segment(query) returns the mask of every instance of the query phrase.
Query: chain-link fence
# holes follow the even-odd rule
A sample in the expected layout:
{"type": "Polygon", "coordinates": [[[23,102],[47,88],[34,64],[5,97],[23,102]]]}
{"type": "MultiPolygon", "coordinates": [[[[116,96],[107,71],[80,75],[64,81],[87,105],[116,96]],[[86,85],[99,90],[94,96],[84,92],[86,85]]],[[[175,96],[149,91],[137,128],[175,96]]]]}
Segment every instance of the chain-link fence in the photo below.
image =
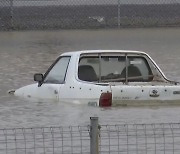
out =
{"type": "Polygon", "coordinates": [[[162,26],[180,26],[180,0],[116,0],[0,0],[0,30],[8,30],[13,29],[17,30],[28,29],[63,29],[86,28],[105,28],[128,27],[146,27],[155,26],[153,27],[162,26]]]}
{"type": "Polygon", "coordinates": [[[80,127],[58,127],[36,128],[28,128],[6,129],[1,129],[0,132],[0,154],[85,154],[89,154],[90,144],[89,139],[90,141],[88,127],[82,127],[78,126],[80,127]]]}
{"type": "Polygon", "coordinates": [[[100,135],[100,152],[103,154],[157,154],[176,154],[180,153],[180,124],[176,123],[177,124],[147,124],[121,125],[101,126],[100,135]]]}
{"type": "Polygon", "coordinates": [[[180,123],[173,123],[151,124],[132,124],[110,125],[98,125],[98,117],[91,117],[91,124],[87,126],[80,126],[58,127],[29,128],[24,128],[0,129],[0,154],[100,154],[164,154],[180,154],[180,123]]]}

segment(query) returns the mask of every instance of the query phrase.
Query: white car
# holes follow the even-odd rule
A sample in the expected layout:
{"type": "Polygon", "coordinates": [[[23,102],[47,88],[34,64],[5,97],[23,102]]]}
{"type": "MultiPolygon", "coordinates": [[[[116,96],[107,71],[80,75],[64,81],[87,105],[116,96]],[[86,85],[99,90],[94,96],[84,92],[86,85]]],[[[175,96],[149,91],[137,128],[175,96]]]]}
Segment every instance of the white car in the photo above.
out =
{"type": "Polygon", "coordinates": [[[157,65],[148,54],[138,51],[112,50],[89,50],[85,51],[81,51],[67,52],[59,56],[50,67],[45,74],[35,74],[34,79],[38,83],[31,84],[16,90],[15,89],[14,95],[20,97],[40,101],[46,101],[69,102],[79,104],[86,104],[96,106],[136,105],[174,104],[180,103],[180,86],[178,82],[168,80],[157,65]]]}

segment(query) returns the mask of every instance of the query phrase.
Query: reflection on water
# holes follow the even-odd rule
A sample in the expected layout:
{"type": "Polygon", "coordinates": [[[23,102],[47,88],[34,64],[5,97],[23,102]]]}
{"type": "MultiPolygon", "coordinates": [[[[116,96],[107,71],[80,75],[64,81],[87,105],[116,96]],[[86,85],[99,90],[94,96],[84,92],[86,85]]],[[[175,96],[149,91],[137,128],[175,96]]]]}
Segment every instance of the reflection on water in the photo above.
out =
{"type": "Polygon", "coordinates": [[[33,74],[39,72],[44,73],[50,65],[60,53],[68,51],[88,49],[116,49],[139,50],[148,52],[155,60],[169,78],[180,81],[180,72],[179,68],[180,64],[180,42],[180,29],[178,28],[160,29],[133,29],[111,30],[90,30],[92,31],[83,30],[73,31],[75,30],[63,31],[47,31],[11,32],[0,32],[0,101],[0,123],[1,127],[20,127],[41,126],[64,125],[68,125],[89,124],[89,116],[100,116],[100,123],[106,124],[127,123],[145,123],[168,122],[179,122],[180,116],[180,106],[154,107],[121,107],[105,109],[96,107],[80,106],[72,104],[55,103],[49,102],[48,103],[32,102],[23,101],[8,95],[7,92],[10,89],[14,89],[33,82],[33,74]]]}

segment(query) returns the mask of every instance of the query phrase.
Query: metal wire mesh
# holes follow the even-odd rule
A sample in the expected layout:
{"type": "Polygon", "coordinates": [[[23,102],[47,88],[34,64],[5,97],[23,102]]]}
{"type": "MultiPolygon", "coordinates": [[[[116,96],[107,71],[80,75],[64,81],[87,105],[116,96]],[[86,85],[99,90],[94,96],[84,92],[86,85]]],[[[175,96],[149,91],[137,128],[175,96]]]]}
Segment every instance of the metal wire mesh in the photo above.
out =
{"type": "Polygon", "coordinates": [[[0,154],[60,154],[58,153],[67,154],[84,154],[89,153],[90,142],[89,139],[89,132],[88,127],[51,127],[49,128],[29,128],[7,129],[1,129],[0,132],[0,154]]]}
{"type": "Polygon", "coordinates": [[[66,0],[0,0],[0,30],[18,29],[59,29],[82,28],[102,28],[107,27],[111,28],[116,27],[135,27],[158,26],[180,26],[180,0],[127,0],[66,0]]]}
{"type": "Polygon", "coordinates": [[[147,125],[143,124],[137,124],[135,125],[125,125],[105,126],[101,126],[100,137],[100,152],[103,154],[107,154],[105,153],[112,154],[165,154],[176,154],[180,153],[180,124],[151,124],[147,125]]]}
{"type": "MultiPolygon", "coordinates": [[[[140,124],[110,125],[101,125],[99,128],[99,140],[99,151],[96,153],[107,154],[180,154],[180,123],[174,123],[172,124],[140,124]]],[[[92,137],[90,126],[71,126],[69,127],[58,127],[36,128],[26,128],[0,129],[0,154],[64,154],[90,154],[90,141],[92,137]]]]}
{"type": "Polygon", "coordinates": [[[12,14],[12,8],[11,10],[12,6],[11,8],[12,5],[10,0],[1,0],[0,3],[0,30],[3,29],[11,29],[12,27],[12,16],[11,12],[12,14]]]}

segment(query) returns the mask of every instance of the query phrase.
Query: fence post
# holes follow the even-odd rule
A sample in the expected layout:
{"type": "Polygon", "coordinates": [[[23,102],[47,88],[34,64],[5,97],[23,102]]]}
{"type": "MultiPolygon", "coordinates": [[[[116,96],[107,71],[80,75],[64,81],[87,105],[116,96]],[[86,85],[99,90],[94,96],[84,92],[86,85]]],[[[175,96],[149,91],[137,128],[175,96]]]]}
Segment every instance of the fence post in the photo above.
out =
{"type": "Polygon", "coordinates": [[[13,4],[13,0],[10,0],[10,22],[11,26],[10,24],[12,30],[14,28],[13,19],[14,13],[13,6],[14,8],[13,4]]]}
{"type": "Polygon", "coordinates": [[[121,19],[120,14],[120,0],[118,0],[118,27],[119,29],[121,25],[121,21],[119,20],[121,20],[120,17],[121,19]]]}
{"type": "Polygon", "coordinates": [[[99,154],[99,132],[98,117],[90,117],[90,123],[91,121],[90,130],[90,154],[99,154]]]}

